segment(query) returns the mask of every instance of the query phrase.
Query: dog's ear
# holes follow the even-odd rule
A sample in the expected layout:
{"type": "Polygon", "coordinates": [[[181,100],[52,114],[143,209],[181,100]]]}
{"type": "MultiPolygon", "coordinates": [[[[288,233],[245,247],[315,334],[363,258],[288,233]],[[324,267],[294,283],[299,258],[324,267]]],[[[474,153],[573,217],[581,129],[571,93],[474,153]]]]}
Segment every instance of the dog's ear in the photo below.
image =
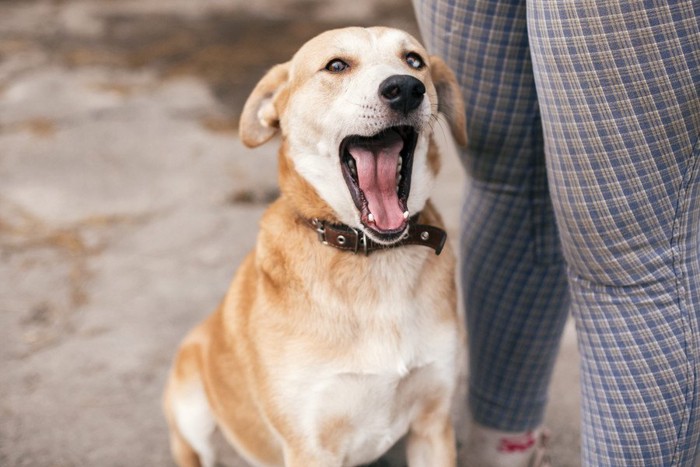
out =
{"type": "Polygon", "coordinates": [[[279,117],[278,107],[280,96],[286,95],[289,70],[289,62],[275,66],[269,70],[256,86],[244,105],[239,124],[239,134],[243,143],[249,147],[256,147],[266,142],[273,137],[279,128],[279,117]]]}
{"type": "Polygon", "coordinates": [[[464,106],[461,91],[453,72],[441,58],[434,55],[430,57],[430,65],[431,77],[436,89],[438,96],[438,111],[444,115],[450,125],[452,133],[457,143],[461,146],[467,146],[466,120],[464,106]]]}

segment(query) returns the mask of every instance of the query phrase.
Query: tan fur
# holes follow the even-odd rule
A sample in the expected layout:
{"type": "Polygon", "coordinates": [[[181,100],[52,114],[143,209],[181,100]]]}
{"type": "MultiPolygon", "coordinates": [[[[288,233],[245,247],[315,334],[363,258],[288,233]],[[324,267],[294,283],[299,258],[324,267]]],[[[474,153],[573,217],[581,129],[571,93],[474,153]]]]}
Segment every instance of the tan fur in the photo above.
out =
{"type": "Polygon", "coordinates": [[[437,91],[441,98],[438,109],[447,119],[456,142],[463,147],[467,144],[466,121],[464,106],[461,96],[461,92],[452,72],[444,61],[439,56],[430,56],[431,68],[431,73],[433,77],[437,91]]]}
{"type": "MultiPolygon", "coordinates": [[[[393,442],[403,424],[409,433],[408,452],[410,467],[455,466],[456,451],[449,413],[464,337],[461,320],[456,311],[455,260],[448,243],[440,256],[421,246],[406,246],[362,257],[321,245],[305,221],[314,217],[333,222],[348,222],[341,210],[330,205],[327,192],[298,171],[301,166],[298,133],[302,127],[312,138],[324,141],[328,128],[314,119],[313,108],[299,104],[309,99],[322,106],[337,93],[333,79],[319,74],[318,56],[331,60],[338,51],[328,51],[329,47],[358,42],[362,53],[352,54],[353,72],[360,75],[364,63],[378,53],[375,44],[384,44],[383,55],[401,57],[409,49],[428,57],[423,48],[409,35],[392,30],[354,28],[328,32],[312,40],[288,63],[273,68],[258,84],[245,106],[241,121],[241,139],[250,146],[262,144],[279,131],[283,134],[278,164],[281,195],[264,213],[256,246],[242,263],[220,307],[185,338],[176,357],[164,396],[165,413],[170,427],[172,453],[179,466],[200,466],[200,457],[185,435],[193,430],[187,419],[208,428],[207,409],[231,444],[254,465],[302,467],[344,466],[372,460],[393,442]],[[365,440],[365,420],[386,407],[386,413],[375,421],[387,429],[365,440]],[[376,410],[364,413],[376,393],[385,397],[376,410]]],[[[404,70],[424,80],[433,118],[440,89],[450,89],[440,107],[450,109],[446,116],[458,141],[465,142],[463,113],[453,74],[434,57],[424,71],[404,70]]],[[[433,177],[439,168],[439,155],[430,144],[414,167],[414,171],[427,170],[425,177],[433,177]]],[[[439,226],[443,223],[431,203],[421,202],[420,222],[439,226]]]]}

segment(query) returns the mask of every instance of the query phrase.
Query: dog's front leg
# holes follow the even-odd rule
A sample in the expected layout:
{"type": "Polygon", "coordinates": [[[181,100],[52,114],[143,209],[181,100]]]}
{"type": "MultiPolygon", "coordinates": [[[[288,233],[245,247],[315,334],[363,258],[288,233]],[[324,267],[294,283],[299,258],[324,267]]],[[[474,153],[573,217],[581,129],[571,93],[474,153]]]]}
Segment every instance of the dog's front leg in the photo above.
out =
{"type": "Polygon", "coordinates": [[[441,412],[437,413],[434,412],[417,420],[412,424],[407,441],[407,454],[409,467],[454,467],[456,463],[456,450],[454,430],[449,414],[441,412]]]}

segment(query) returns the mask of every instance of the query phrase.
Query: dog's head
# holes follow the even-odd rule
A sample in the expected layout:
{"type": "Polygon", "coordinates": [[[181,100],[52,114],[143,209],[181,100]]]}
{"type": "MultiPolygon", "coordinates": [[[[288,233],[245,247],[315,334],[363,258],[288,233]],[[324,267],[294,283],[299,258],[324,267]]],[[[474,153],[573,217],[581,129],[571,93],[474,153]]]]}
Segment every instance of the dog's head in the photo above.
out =
{"type": "Polygon", "coordinates": [[[310,40],[286,63],[274,67],[260,81],[247,101],[241,117],[240,134],[243,142],[250,147],[259,146],[281,130],[285,150],[281,158],[280,182],[283,193],[307,193],[299,197],[298,210],[317,217],[308,208],[321,202],[327,212],[319,214],[363,231],[378,243],[388,244],[398,241],[408,228],[408,217],[425,207],[438,165],[429,163],[429,138],[438,121],[438,111],[445,115],[456,141],[463,145],[466,141],[463,103],[454,75],[441,59],[429,55],[416,39],[402,31],[384,28],[347,28],[326,32],[310,40]]]}

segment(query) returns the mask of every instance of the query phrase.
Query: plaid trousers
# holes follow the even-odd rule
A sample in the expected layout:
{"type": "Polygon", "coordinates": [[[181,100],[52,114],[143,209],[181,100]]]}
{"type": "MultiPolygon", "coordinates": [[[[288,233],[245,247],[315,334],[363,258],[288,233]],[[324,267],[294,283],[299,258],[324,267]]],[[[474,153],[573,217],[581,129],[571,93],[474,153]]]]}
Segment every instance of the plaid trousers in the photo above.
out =
{"type": "Polygon", "coordinates": [[[550,375],[568,310],[575,317],[582,367],[582,464],[600,466],[694,466],[700,459],[700,326],[700,97],[700,2],[696,0],[527,0],[413,0],[419,25],[427,47],[450,63],[463,88],[470,141],[462,156],[469,180],[463,215],[462,278],[470,339],[470,408],[477,423],[511,432],[529,429],[541,424],[550,375]]]}

